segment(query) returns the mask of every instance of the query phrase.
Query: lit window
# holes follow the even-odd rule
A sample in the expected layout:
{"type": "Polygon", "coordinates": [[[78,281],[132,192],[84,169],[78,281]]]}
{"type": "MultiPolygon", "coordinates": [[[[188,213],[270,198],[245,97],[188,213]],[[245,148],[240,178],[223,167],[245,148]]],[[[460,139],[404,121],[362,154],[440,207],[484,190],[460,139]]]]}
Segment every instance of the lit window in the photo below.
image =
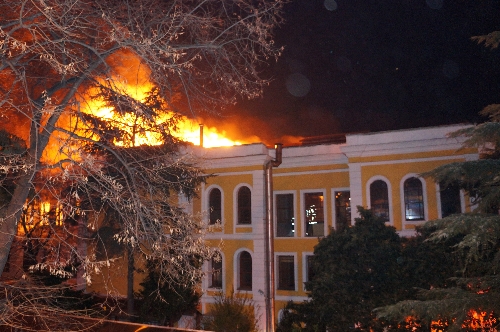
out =
{"type": "Polygon", "coordinates": [[[407,221],[416,220],[424,220],[424,207],[422,186],[422,182],[418,178],[412,177],[405,180],[404,185],[404,191],[405,213],[405,218],[407,221]]]}
{"type": "Polygon", "coordinates": [[[239,254],[239,290],[252,290],[252,258],[249,252],[244,251],[239,254]]]}
{"type": "Polygon", "coordinates": [[[315,236],[315,237],[324,235],[324,219],[323,202],[324,198],[323,193],[319,192],[313,193],[304,193],[305,211],[305,220],[306,236],[310,237],[315,236]]]}
{"type": "Polygon", "coordinates": [[[221,221],[221,192],[219,189],[215,188],[210,191],[209,196],[209,222],[211,225],[222,222],[221,221]]]}
{"type": "Polygon", "coordinates": [[[388,192],[388,188],[387,183],[382,180],[377,180],[370,184],[370,204],[372,212],[377,216],[381,218],[386,221],[390,221],[389,214],[389,207],[388,192]]]}
{"type": "Polygon", "coordinates": [[[244,186],[239,188],[237,196],[238,207],[238,224],[251,224],[251,192],[249,188],[244,186]]]}
{"type": "Polygon", "coordinates": [[[336,217],[335,224],[335,228],[340,231],[344,230],[344,229],[348,228],[351,222],[351,212],[350,195],[350,191],[339,191],[335,193],[335,213],[336,217]]]}
{"type": "Polygon", "coordinates": [[[43,202],[38,199],[34,199],[29,205],[25,206],[23,217],[27,229],[32,229],[35,225],[44,226],[63,226],[64,220],[63,207],[60,202],[54,203],[51,204],[49,201],[43,201],[43,202]]]}
{"type": "Polygon", "coordinates": [[[295,273],[294,260],[294,256],[290,256],[278,256],[278,290],[295,290],[295,273]]]}
{"type": "Polygon", "coordinates": [[[453,214],[462,213],[460,194],[460,189],[457,185],[451,184],[445,187],[444,183],[440,183],[441,216],[443,218],[453,214]]]}
{"type": "Polygon", "coordinates": [[[211,276],[210,285],[211,288],[222,288],[222,256],[219,254],[215,254],[217,255],[213,257],[211,261],[211,267],[210,272],[211,276]]]}
{"type": "Polygon", "coordinates": [[[277,228],[276,233],[277,237],[294,237],[294,203],[293,194],[276,194],[276,219],[277,228]]]}

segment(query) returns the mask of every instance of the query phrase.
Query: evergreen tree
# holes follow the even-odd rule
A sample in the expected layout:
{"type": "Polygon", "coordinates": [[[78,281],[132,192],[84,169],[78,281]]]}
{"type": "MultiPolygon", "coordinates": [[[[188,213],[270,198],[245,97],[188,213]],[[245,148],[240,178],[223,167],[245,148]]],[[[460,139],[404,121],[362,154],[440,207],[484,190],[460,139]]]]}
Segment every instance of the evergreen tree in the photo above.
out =
{"type": "MultiPolygon", "coordinates": [[[[284,1],[233,1],[219,0],[195,1],[174,0],[170,1],[56,0],[35,1],[13,0],[0,2],[2,43],[0,79],[0,128],[22,138],[27,146],[14,181],[4,182],[4,162],[13,163],[17,155],[0,155],[0,187],[4,190],[0,209],[0,275],[4,270],[27,203],[33,197],[39,199],[45,215],[45,206],[57,216],[81,216],[76,222],[93,230],[101,226],[99,216],[111,209],[120,214],[120,229],[114,238],[145,259],[162,261],[162,278],[191,282],[203,273],[198,268],[186,263],[194,256],[209,258],[210,251],[203,239],[203,226],[199,219],[180,208],[176,194],[190,195],[199,182],[200,174],[194,160],[172,136],[172,117],[204,111],[218,112],[238,99],[259,97],[268,81],[260,76],[260,68],[266,59],[278,57],[282,50],[273,43],[272,32],[281,21],[280,12],[284,1]],[[149,138],[151,133],[159,147],[141,147],[138,138],[149,138]],[[114,105],[101,109],[105,102],[114,105]]],[[[56,240],[68,244],[63,252],[53,245],[42,267],[54,274],[64,274],[68,259],[78,261],[82,277],[89,278],[109,265],[109,259],[99,262],[83,248],[59,236],[56,240]]],[[[20,305],[20,301],[0,301],[0,324],[21,329],[25,326],[9,321],[12,317],[34,316],[49,331],[73,329],[61,323],[58,328],[46,321],[57,324],[61,315],[55,315],[49,302],[41,303],[48,293],[23,302],[31,307],[31,311],[20,305]]],[[[82,227],[72,231],[60,222],[57,230],[84,242],[86,229],[82,227]]],[[[12,299],[10,285],[0,283],[5,298],[12,299]]],[[[115,296],[116,292],[109,286],[105,295],[115,296]]]]}
{"type": "Polygon", "coordinates": [[[474,331],[474,316],[482,312],[487,316],[486,324],[491,324],[492,319],[500,314],[500,278],[498,274],[500,270],[500,217],[498,211],[500,204],[500,123],[500,105],[491,105],[481,112],[489,117],[490,121],[455,132],[452,137],[464,136],[468,139],[464,143],[464,148],[475,147],[481,151],[480,160],[453,163],[439,167],[426,175],[434,178],[438,182],[457,185],[466,192],[476,205],[474,213],[452,215],[442,219],[428,222],[423,226],[432,232],[427,241],[450,247],[450,239],[454,239],[456,243],[452,246],[454,258],[460,268],[458,277],[451,279],[446,287],[420,290],[415,299],[401,302],[394,305],[377,309],[378,318],[403,321],[412,316],[426,326],[439,319],[447,322],[449,331],[467,330],[474,331]]]}
{"type": "Polygon", "coordinates": [[[386,225],[384,221],[374,216],[371,211],[358,207],[361,217],[357,219],[355,226],[342,231],[334,230],[316,246],[313,262],[313,279],[305,285],[309,292],[310,300],[302,303],[288,303],[280,320],[277,332],[300,331],[346,331],[355,327],[370,329],[377,331],[384,328],[396,330],[405,326],[388,319],[376,319],[373,310],[382,303],[391,304],[404,299],[414,298],[420,289],[425,289],[449,286],[451,277],[456,276],[457,262],[452,259],[452,246],[458,242],[454,237],[448,239],[445,246],[427,240],[434,228],[417,229],[417,236],[410,238],[400,238],[393,227],[386,225]]]}
{"type": "Polygon", "coordinates": [[[333,230],[329,235],[321,240],[315,248],[312,264],[314,276],[306,285],[311,301],[300,308],[290,308],[304,318],[305,330],[312,331],[318,330],[341,331],[346,331],[356,326],[367,327],[376,324],[373,320],[372,309],[378,306],[395,302],[398,298],[398,293],[400,278],[398,259],[401,255],[401,240],[393,227],[386,226],[384,220],[375,216],[370,210],[358,207],[360,216],[353,227],[340,231],[333,230]]]}
{"type": "Polygon", "coordinates": [[[201,296],[192,285],[185,285],[181,283],[168,283],[162,282],[160,272],[156,267],[158,263],[152,261],[147,263],[147,276],[141,284],[142,290],[135,295],[141,300],[139,312],[139,320],[144,323],[152,322],[156,322],[161,325],[172,326],[179,320],[184,313],[189,312],[194,312],[201,296]]]}
{"type": "Polygon", "coordinates": [[[453,184],[457,185],[467,193],[472,200],[472,204],[477,204],[476,211],[487,213],[498,213],[500,197],[500,105],[495,104],[487,107],[479,114],[488,116],[490,121],[463,129],[450,134],[450,137],[466,137],[463,148],[470,148],[479,149],[481,158],[478,160],[474,160],[463,162],[459,162],[443,165],[429,172],[424,174],[424,176],[434,178],[436,182],[444,183],[444,185],[453,184]]]}

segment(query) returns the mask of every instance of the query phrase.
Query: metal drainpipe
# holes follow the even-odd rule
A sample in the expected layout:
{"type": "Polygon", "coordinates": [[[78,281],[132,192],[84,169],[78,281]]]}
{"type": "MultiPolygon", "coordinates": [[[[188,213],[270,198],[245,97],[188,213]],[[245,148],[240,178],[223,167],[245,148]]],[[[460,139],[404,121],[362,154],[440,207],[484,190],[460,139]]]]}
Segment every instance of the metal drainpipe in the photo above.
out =
{"type": "Polygon", "coordinates": [[[274,160],[271,160],[265,163],[266,205],[265,250],[266,268],[265,270],[267,283],[266,284],[266,332],[274,332],[275,313],[275,292],[274,288],[275,280],[274,257],[274,234],[273,211],[273,191],[272,168],[277,167],[282,163],[282,144],[278,142],[275,146],[276,155],[274,160]]]}
{"type": "Polygon", "coordinates": [[[203,136],[204,134],[203,129],[204,125],[203,124],[199,124],[200,133],[200,137],[199,142],[200,147],[203,147],[204,143],[203,140],[203,136]]]}

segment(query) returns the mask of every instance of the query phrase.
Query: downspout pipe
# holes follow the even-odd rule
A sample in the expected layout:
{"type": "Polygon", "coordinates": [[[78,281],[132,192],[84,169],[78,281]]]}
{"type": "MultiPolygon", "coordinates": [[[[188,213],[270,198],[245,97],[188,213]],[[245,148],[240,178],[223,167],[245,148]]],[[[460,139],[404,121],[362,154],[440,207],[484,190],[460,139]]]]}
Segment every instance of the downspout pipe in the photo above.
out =
{"type": "Polygon", "coordinates": [[[200,132],[200,136],[199,143],[200,147],[204,147],[204,140],[203,142],[204,136],[203,138],[204,134],[204,125],[200,123],[199,126],[200,132]]]}
{"type": "Polygon", "coordinates": [[[273,210],[273,190],[272,167],[278,167],[282,162],[282,144],[278,142],[275,146],[275,158],[266,162],[265,167],[265,185],[266,189],[265,193],[266,205],[265,236],[265,261],[266,267],[265,271],[266,275],[266,296],[265,300],[266,308],[266,331],[271,332],[275,331],[275,279],[274,254],[274,233],[273,210]]]}

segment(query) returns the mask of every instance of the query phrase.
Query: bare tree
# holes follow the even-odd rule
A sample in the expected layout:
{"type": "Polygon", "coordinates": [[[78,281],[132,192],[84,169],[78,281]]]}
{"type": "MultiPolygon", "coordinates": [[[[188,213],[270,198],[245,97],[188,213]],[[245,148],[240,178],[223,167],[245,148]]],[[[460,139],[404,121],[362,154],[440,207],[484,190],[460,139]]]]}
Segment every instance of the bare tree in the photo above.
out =
{"type": "MultiPolygon", "coordinates": [[[[203,228],[199,221],[178,207],[173,193],[189,196],[202,178],[196,163],[172,135],[176,122],[175,115],[165,117],[165,112],[215,112],[239,96],[250,98],[259,96],[266,81],[259,76],[259,66],[270,57],[277,57],[280,50],[273,44],[272,31],[279,22],[283,0],[164,0],[0,0],[0,38],[0,127],[26,141],[26,150],[11,157],[2,149],[1,184],[9,195],[0,208],[0,273],[3,272],[23,211],[36,198],[48,197],[68,216],[79,222],[100,223],[101,211],[111,210],[118,215],[120,226],[115,238],[145,257],[166,262],[161,270],[165,281],[196,282],[201,275],[195,264],[184,264],[194,258],[202,260],[211,254],[202,241],[203,228]],[[103,119],[88,110],[96,98],[115,109],[114,119],[103,119]],[[150,83],[145,97],[141,99],[128,92],[123,86],[150,83]],[[142,147],[137,139],[152,134],[164,144],[156,147],[142,147]],[[3,181],[14,176],[15,180],[3,181]]],[[[50,235],[66,246],[68,254],[51,256],[38,267],[62,273],[70,258],[76,256],[82,270],[97,269],[99,265],[56,231],[50,235]]],[[[62,225],[62,229],[75,239],[83,235],[62,225]]],[[[45,227],[55,227],[49,221],[45,227]]]]}

